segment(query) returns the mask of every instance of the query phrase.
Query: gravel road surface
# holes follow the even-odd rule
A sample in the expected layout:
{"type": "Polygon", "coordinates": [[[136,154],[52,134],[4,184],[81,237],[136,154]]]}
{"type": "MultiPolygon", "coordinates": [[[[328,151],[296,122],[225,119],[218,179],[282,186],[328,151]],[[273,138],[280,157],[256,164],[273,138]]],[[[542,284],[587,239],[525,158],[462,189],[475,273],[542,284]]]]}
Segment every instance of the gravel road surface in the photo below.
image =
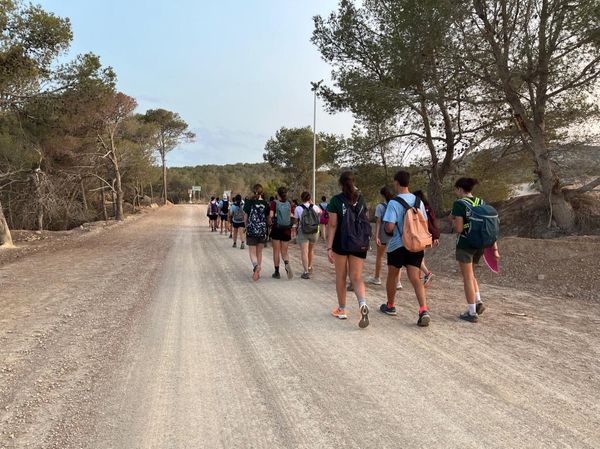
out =
{"type": "MultiPolygon", "coordinates": [[[[360,331],[354,297],[349,321],[341,322],[328,315],[335,302],[332,270],[320,245],[313,280],[271,280],[270,248],[265,254],[264,279],[253,284],[247,252],[232,248],[226,236],[209,232],[201,206],[174,206],[78,239],[57,249],[40,252],[0,266],[0,448],[361,448],[566,448],[600,448],[600,304],[593,302],[540,296],[513,288],[486,285],[481,291],[490,308],[477,325],[459,322],[457,315],[464,308],[460,281],[439,275],[430,290],[432,323],[428,329],[417,328],[415,295],[406,290],[399,292],[400,316],[391,318],[375,312],[385,295],[381,287],[367,289],[372,312],[371,327],[360,331]]],[[[294,246],[292,263],[299,268],[299,252],[294,246]]]]}

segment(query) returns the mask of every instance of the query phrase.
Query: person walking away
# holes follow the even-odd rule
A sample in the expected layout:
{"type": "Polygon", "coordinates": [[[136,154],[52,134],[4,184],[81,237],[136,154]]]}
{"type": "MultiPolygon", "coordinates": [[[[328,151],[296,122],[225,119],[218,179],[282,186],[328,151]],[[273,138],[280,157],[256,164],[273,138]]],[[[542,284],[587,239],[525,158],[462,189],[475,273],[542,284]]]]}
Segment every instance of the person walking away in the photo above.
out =
{"type": "Polygon", "coordinates": [[[216,197],[212,196],[208,206],[208,215],[210,224],[211,232],[216,232],[218,228],[217,223],[219,211],[219,206],[216,197]]]}
{"type": "Polygon", "coordinates": [[[220,233],[223,234],[223,232],[227,233],[229,232],[228,225],[229,219],[228,221],[229,209],[229,200],[227,195],[224,195],[222,200],[219,203],[219,214],[221,222],[220,225],[220,233]]]}
{"type": "Polygon", "coordinates": [[[284,187],[279,187],[277,191],[277,198],[272,202],[270,207],[271,237],[273,250],[274,270],[272,277],[276,279],[280,279],[280,261],[283,260],[287,278],[291,280],[293,277],[293,272],[289,262],[289,243],[291,239],[292,220],[291,209],[291,204],[287,199],[287,189],[284,187]]]}
{"type": "Polygon", "coordinates": [[[245,217],[241,195],[238,194],[234,199],[234,202],[230,208],[230,214],[233,231],[233,243],[232,247],[235,248],[237,247],[237,238],[240,234],[240,242],[241,240],[240,249],[244,250],[245,246],[245,217]]]}
{"type": "Polygon", "coordinates": [[[333,316],[343,320],[347,319],[346,304],[346,279],[349,275],[358,302],[361,317],[359,323],[359,328],[366,328],[369,324],[369,310],[366,300],[366,291],[362,276],[363,269],[371,238],[371,227],[366,212],[367,208],[366,203],[355,185],[355,175],[350,171],[346,171],[341,174],[339,181],[342,192],[332,198],[328,206],[329,218],[327,248],[328,261],[334,265],[336,278],[336,289],[338,305],[332,312],[333,316]]]}
{"type": "Polygon", "coordinates": [[[483,200],[473,195],[473,189],[478,183],[477,179],[462,177],[455,182],[455,193],[459,199],[454,202],[451,213],[451,217],[453,221],[453,229],[458,235],[456,245],[456,257],[463,280],[465,296],[468,304],[468,310],[460,315],[460,319],[470,322],[475,323],[486,308],[481,298],[479,287],[474,271],[474,266],[478,264],[484,252],[485,248],[490,246],[494,248],[494,255],[496,259],[500,259],[497,241],[498,233],[498,216],[494,208],[485,204],[483,200]]]}
{"type": "Polygon", "coordinates": [[[380,311],[388,315],[397,315],[395,304],[397,274],[401,268],[405,267],[419,304],[418,318],[417,325],[423,327],[430,325],[430,317],[427,305],[426,291],[420,277],[421,267],[424,256],[424,249],[432,244],[432,239],[427,227],[427,216],[424,203],[409,191],[410,175],[407,171],[398,171],[394,177],[394,186],[397,196],[390,201],[383,219],[386,232],[394,234],[387,245],[388,272],[387,283],[387,303],[381,305],[380,311]]]}
{"type": "MultiPolygon", "coordinates": [[[[437,220],[435,212],[428,201],[427,197],[422,190],[418,190],[413,194],[420,199],[424,205],[427,215],[428,230],[432,236],[434,248],[440,245],[440,231],[437,225],[437,220]]],[[[429,287],[434,276],[434,275],[427,267],[424,259],[421,266],[421,270],[423,274],[423,283],[426,289],[429,287]]]]}
{"type": "Polygon", "coordinates": [[[254,281],[260,280],[260,275],[262,264],[262,259],[264,246],[267,240],[267,232],[269,216],[269,206],[268,202],[264,200],[263,188],[261,184],[256,184],[253,189],[254,196],[246,202],[244,206],[246,233],[246,242],[249,248],[249,254],[253,267],[253,273],[252,277],[254,281]]]}
{"type": "MultiPolygon", "coordinates": [[[[376,206],[375,213],[376,220],[375,239],[377,247],[376,261],[375,266],[375,271],[374,275],[367,278],[366,283],[373,285],[382,285],[381,272],[383,263],[383,259],[386,253],[386,245],[392,237],[385,232],[383,222],[383,218],[389,202],[393,199],[395,195],[389,187],[383,186],[380,191],[383,201],[376,206]]],[[[400,279],[402,270],[400,270],[398,274],[398,279],[396,285],[396,289],[402,289],[402,285],[400,279]]]]}
{"type": "Polygon", "coordinates": [[[321,196],[321,202],[319,203],[319,207],[322,211],[320,219],[320,236],[325,243],[327,240],[327,228],[329,220],[328,205],[326,196],[321,196]]]}
{"type": "Polygon", "coordinates": [[[302,204],[297,207],[295,211],[295,217],[297,225],[297,242],[300,246],[301,250],[301,257],[304,270],[301,279],[309,279],[312,272],[312,264],[314,253],[314,246],[317,241],[321,209],[311,202],[311,193],[304,191],[301,195],[302,204]]]}

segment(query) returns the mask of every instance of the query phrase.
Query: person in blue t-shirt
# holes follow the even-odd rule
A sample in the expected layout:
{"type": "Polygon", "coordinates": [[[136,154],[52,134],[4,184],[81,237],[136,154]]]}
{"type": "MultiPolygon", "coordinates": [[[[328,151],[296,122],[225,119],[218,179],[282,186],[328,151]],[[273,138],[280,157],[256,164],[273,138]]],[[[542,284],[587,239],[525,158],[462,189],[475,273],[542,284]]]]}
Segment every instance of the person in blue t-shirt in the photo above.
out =
{"type": "MultiPolygon", "coordinates": [[[[398,315],[395,307],[396,285],[400,268],[405,267],[410,281],[413,286],[420,307],[417,325],[424,327],[429,325],[430,319],[427,306],[426,292],[420,277],[420,269],[424,256],[424,251],[416,252],[410,252],[404,246],[402,239],[403,224],[406,211],[403,205],[396,199],[401,198],[410,206],[414,206],[417,200],[416,196],[409,192],[410,174],[405,171],[398,171],[394,177],[394,186],[397,196],[389,202],[383,219],[386,233],[393,235],[387,245],[388,273],[386,288],[387,292],[387,304],[381,304],[380,311],[389,315],[398,315]]],[[[426,219],[427,215],[424,204],[420,202],[420,211],[426,219]]]]}

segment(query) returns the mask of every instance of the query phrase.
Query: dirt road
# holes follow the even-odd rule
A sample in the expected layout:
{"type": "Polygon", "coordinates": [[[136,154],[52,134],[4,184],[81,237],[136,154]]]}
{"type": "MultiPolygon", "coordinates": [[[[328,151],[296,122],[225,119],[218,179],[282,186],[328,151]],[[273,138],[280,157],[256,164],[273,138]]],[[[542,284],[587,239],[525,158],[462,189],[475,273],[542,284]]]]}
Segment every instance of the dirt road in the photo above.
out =
{"type": "MultiPolygon", "coordinates": [[[[200,207],[184,206],[160,210],[145,217],[78,240],[53,251],[43,251],[0,267],[0,448],[504,448],[599,448],[600,440],[600,304],[538,296],[506,288],[486,286],[481,290],[490,307],[478,325],[460,322],[455,318],[463,308],[459,281],[439,276],[431,292],[432,327],[417,328],[414,296],[406,290],[399,295],[400,313],[395,319],[374,312],[383,299],[382,288],[369,288],[369,301],[374,311],[369,329],[358,330],[355,302],[350,320],[341,323],[328,315],[335,302],[331,267],[319,256],[314,280],[275,281],[268,276],[256,284],[249,281],[250,267],[246,252],[234,249],[226,237],[209,233],[200,207]]],[[[292,262],[299,267],[296,248],[292,262]]]]}

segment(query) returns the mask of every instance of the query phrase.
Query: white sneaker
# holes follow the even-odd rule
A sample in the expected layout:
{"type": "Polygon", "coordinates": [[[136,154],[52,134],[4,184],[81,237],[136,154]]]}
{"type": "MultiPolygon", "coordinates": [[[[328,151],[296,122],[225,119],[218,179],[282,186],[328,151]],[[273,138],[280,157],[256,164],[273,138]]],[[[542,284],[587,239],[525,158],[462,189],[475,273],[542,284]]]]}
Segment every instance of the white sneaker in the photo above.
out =
{"type": "Polygon", "coordinates": [[[397,291],[398,290],[402,290],[403,288],[402,284],[399,280],[396,286],[397,291]]]}
{"type": "Polygon", "coordinates": [[[382,283],[381,279],[373,276],[369,276],[366,281],[368,284],[375,285],[381,285],[382,283]]]}

